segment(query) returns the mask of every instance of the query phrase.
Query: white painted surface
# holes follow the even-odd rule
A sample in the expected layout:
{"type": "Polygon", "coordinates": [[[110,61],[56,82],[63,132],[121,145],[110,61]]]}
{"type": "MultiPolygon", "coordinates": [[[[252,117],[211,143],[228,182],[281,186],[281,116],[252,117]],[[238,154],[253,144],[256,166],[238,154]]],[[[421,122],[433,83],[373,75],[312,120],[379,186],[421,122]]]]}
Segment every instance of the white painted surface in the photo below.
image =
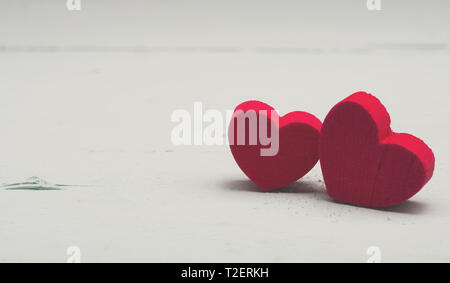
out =
{"type": "Polygon", "coordinates": [[[284,262],[313,261],[367,261],[367,247],[380,246],[383,261],[450,261],[450,192],[448,188],[450,121],[448,114],[450,61],[448,30],[450,24],[449,3],[442,1],[384,3],[382,12],[368,12],[363,1],[324,1],[320,3],[291,1],[188,1],[96,1],[88,0],[79,12],[69,12],[61,1],[0,1],[0,183],[38,176],[54,183],[86,186],[44,191],[0,190],[0,261],[67,261],[67,247],[80,246],[83,261],[149,261],[153,262],[194,261],[284,262]],[[173,147],[170,140],[172,110],[183,108],[192,111],[194,101],[202,101],[205,108],[228,110],[247,99],[258,99],[274,105],[282,114],[294,110],[310,111],[322,119],[333,105],[357,90],[365,90],[378,96],[390,111],[394,130],[412,133],[424,139],[436,153],[436,174],[424,190],[410,201],[388,210],[374,210],[338,204],[327,197],[318,166],[301,181],[277,193],[259,193],[239,170],[226,147],[173,147]]]}

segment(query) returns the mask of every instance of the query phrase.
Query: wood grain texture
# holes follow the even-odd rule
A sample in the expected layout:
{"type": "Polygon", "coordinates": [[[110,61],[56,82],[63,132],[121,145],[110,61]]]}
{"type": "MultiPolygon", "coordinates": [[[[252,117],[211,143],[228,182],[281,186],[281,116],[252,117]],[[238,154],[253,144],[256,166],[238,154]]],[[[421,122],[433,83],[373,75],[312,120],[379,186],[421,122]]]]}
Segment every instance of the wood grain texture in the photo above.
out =
{"type": "Polygon", "coordinates": [[[393,132],[390,127],[390,117],[386,109],[376,97],[364,92],[359,92],[350,96],[339,103],[329,112],[323,124],[320,140],[320,160],[323,174],[328,194],[334,199],[343,202],[361,206],[374,207],[384,207],[396,205],[411,198],[431,179],[434,169],[435,160],[432,150],[421,140],[409,134],[393,132]]]}
{"type": "Polygon", "coordinates": [[[267,104],[257,101],[248,101],[239,105],[235,110],[230,123],[229,130],[230,148],[234,158],[241,169],[248,177],[252,181],[263,190],[271,190],[283,187],[301,178],[313,168],[317,162],[319,157],[318,150],[321,122],[318,118],[308,113],[299,111],[291,112],[280,118],[276,112],[272,112],[273,108],[267,104]],[[259,112],[264,109],[267,113],[268,123],[275,123],[272,115],[277,115],[279,123],[275,128],[279,134],[279,150],[277,154],[273,156],[261,156],[260,149],[268,146],[263,146],[258,138],[257,145],[250,145],[248,140],[249,134],[249,122],[245,128],[246,143],[242,145],[237,144],[238,129],[237,122],[241,115],[245,115],[250,109],[258,113],[257,117],[258,121],[258,129],[263,113],[259,112]]]}

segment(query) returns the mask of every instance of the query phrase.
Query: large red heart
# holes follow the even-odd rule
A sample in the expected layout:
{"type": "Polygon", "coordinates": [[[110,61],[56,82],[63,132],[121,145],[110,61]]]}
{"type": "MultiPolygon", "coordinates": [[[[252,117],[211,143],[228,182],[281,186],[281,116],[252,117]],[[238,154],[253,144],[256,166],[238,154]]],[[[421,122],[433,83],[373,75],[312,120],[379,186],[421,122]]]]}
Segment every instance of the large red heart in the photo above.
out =
{"type": "Polygon", "coordinates": [[[370,207],[385,207],[395,205],[407,200],[416,194],[431,179],[434,169],[434,156],[432,150],[421,140],[411,135],[391,132],[390,123],[390,117],[385,108],[377,98],[364,92],[359,92],[350,96],[339,103],[330,111],[324,121],[321,133],[319,149],[321,166],[328,194],[336,200],[356,205],[370,207]]]}
{"type": "Polygon", "coordinates": [[[238,105],[233,114],[228,131],[229,140],[231,151],[239,167],[253,182],[263,190],[271,190],[283,187],[299,179],[312,169],[318,160],[318,144],[320,133],[321,121],[309,113],[297,111],[280,117],[272,107],[259,101],[249,101],[238,105]],[[274,144],[267,145],[267,142],[260,139],[261,127],[265,125],[268,130],[267,136],[279,136],[278,150],[270,156],[262,156],[262,149],[275,148],[274,144]],[[250,136],[254,133],[259,137],[252,146],[250,136]],[[244,135],[245,143],[238,144],[238,135],[244,135]],[[256,123],[250,122],[251,117],[256,117],[256,123]],[[244,129],[238,125],[241,118],[241,125],[245,125],[244,129]]]}

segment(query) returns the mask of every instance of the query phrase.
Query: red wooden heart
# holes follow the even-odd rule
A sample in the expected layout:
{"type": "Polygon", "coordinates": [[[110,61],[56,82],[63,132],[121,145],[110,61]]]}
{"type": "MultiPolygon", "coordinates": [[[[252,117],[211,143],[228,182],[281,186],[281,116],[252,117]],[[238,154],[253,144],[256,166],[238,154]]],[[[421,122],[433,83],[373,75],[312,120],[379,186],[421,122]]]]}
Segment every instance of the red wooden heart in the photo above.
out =
{"type": "Polygon", "coordinates": [[[374,207],[385,207],[395,205],[407,200],[416,194],[432,177],[435,159],[432,150],[421,140],[411,135],[391,132],[390,123],[390,117],[385,108],[377,98],[364,92],[359,92],[350,96],[339,103],[330,111],[324,121],[321,133],[319,149],[321,166],[328,194],[333,198],[339,201],[361,206],[374,207]]]}
{"type": "Polygon", "coordinates": [[[299,179],[312,169],[318,160],[318,144],[320,133],[321,121],[314,116],[308,113],[298,111],[289,113],[280,118],[272,107],[264,103],[257,101],[249,101],[241,104],[236,108],[231,120],[228,132],[230,146],[233,156],[241,170],[258,186],[263,190],[271,190],[283,187],[299,179]],[[261,156],[261,150],[270,148],[273,144],[267,145],[267,143],[262,141],[260,137],[261,131],[261,125],[266,125],[268,130],[268,136],[273,137],[279,135],[278,151],[272,156],[261,156]],[[257,134],[259,137],[254,145],[250,144],[250,137],[252,133],[257,134]],[[251,127],[250,117],[249,113],[254,113],[256,118],[256,123],[251,127]],[[238,144],[238,134],[244,135],[245,139],[245,144],[238,144]],[[245,130],[239,127],[239,119],[244,119],[245,130]],[[256,129],[253,132],[249,129],[256,129]]]}

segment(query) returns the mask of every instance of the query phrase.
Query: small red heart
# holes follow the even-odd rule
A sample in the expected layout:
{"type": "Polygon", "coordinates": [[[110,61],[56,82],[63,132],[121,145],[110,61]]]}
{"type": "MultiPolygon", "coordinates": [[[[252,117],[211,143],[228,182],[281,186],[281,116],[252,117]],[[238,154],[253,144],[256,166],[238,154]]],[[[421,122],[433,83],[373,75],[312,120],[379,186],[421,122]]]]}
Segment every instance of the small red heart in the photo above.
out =
{"type": "Polygon", "coordinates": [[[323,124],[320,140],[320,161],[327,190],[329,195],[336,200],[356,205],[370,207],[385,207],[395,205],[407,200],[416,194],[430,179],[433,173],[435,160],[432,150],[421,140],[409,134],[393,133],[390,127],[390,117],[386,109],[377,98],[364,92],[359,92],[350,96],[339,103],[329,112],[323,124]]]}
{"type": "Polygon", "coordinates": [[[312,169],[318,160],[318,144],[320,133],[321,121],[314,116],[305,112],[295,111],[280,117],[272,107],[259,101],[249,101],[241,104],[234,111],[230,124],[228,132],[230,146],[233,156],[241,170],[258,186],[263,190],[271,190],[283,187],[301,178],[312,169]],[[267,126],[269,137],[279,136],[277,152],[273,141],[270,145],[260,139],[262,125],[267,126]],[[256,122],[253,126],[254,132],[249,130],[251,124],[250,119],[244,117],[252,117],[251,113],[255,114],[256,122]],[[251,145],[249,136],[253,133],[258,135],[257,142],[251,145]],[[267,150],[271,147],[273,156],[262,156],[262,149],[267,150]],[[245,143],[238,144],[238,134],[244,135],[245,143]],[[245,130],[238,126],[240,119],[245,119],[245,130]]]}

